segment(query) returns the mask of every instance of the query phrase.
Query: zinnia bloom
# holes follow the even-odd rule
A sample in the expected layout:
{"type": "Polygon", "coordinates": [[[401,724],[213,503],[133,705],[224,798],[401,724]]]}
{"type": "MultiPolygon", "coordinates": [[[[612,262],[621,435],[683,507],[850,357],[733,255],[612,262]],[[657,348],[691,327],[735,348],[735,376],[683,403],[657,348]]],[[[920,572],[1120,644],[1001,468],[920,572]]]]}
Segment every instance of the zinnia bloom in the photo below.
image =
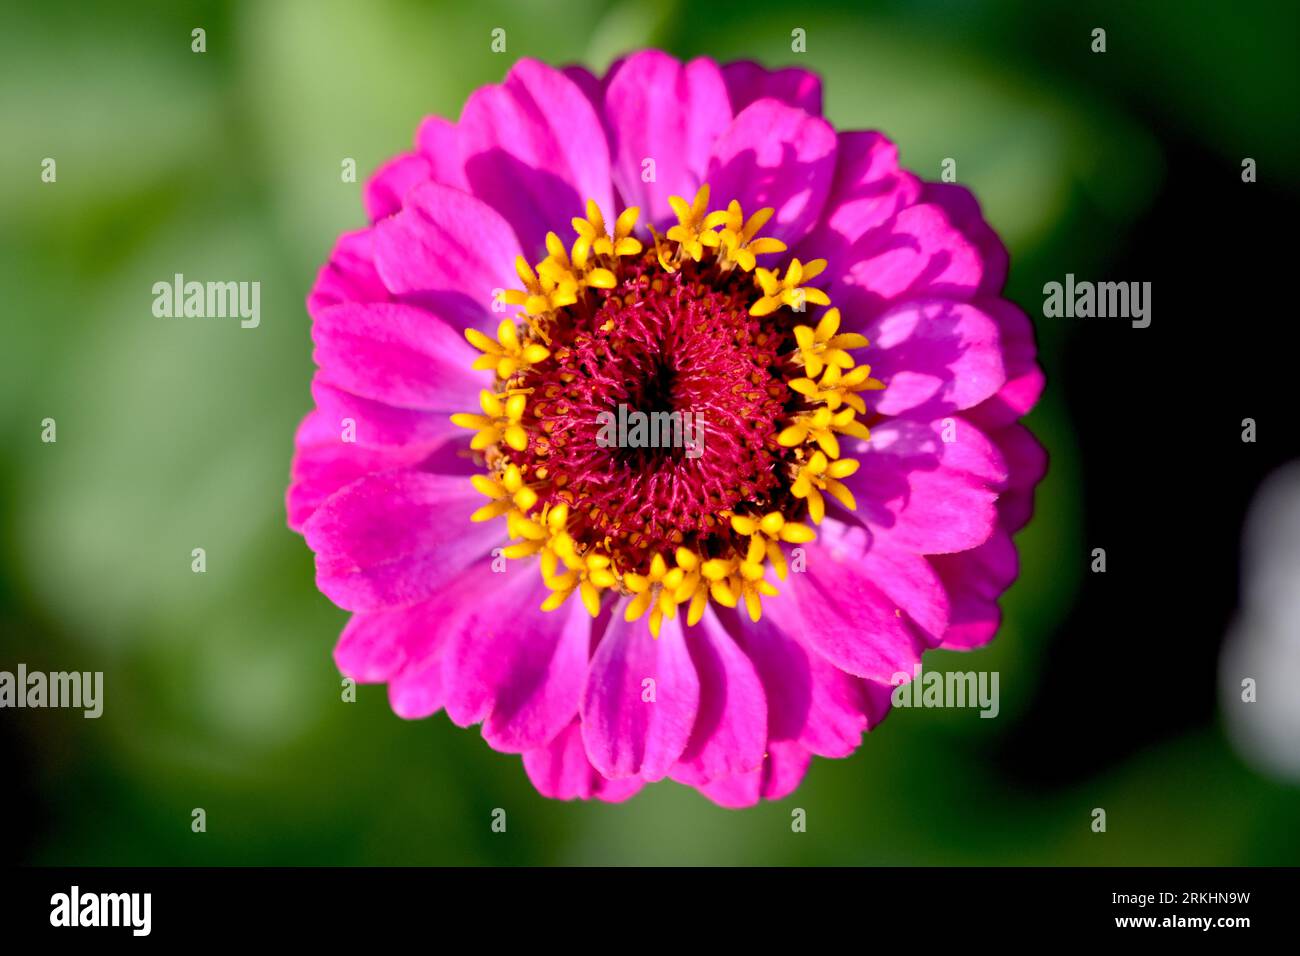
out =
{"type": "Polygon", "coordinates": [[[432,116],[420,125],[413,150],[386,163],[364,188],[370,226],[340,237],[308,300],[315,349],[314,408],[298,428],[288,518],[315,552],[319,590],[352,614],[334,653],[341,672],[363,682],[386,682],[394,712],[415,719],[443,710],[459,726],[479,723],[491,748],[520,755],[535,788],[548,797],[622,800],[665,776],[733,808],[790,794],[815,756],[846,757],[887,711],[894,676],[911,675],[926,649],[980,647],[999,626],[998,598],[1018,574],[1012,536],[1028,519],[1045,455],[1019,420],[1043,388],[1029,320],[1001,296],[1009,258],[967,189],[923,181],[898,166],[896,148],[879,132],[837,132],[822,116],[819,78],[803,70],[677,60],[651,50],[619,60],[604,78],[522,59],[501,84],[475,90],[456,123],[432,116]],[[609,442],[608,420],[619,411],[694,414],[703,430],[699,444],[609,442]]]}

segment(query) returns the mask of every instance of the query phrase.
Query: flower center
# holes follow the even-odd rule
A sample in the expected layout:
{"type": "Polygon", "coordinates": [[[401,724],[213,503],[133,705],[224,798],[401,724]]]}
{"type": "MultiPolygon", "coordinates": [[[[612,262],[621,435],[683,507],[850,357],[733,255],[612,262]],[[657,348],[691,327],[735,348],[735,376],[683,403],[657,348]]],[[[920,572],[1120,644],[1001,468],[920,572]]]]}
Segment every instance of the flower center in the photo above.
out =
{"type": "Polygon", "coordinates": [[[617,288],[597,295],[600,305],[552,327],[552,360],[525,371],[518,384],[533,392],[525,427],[540,438],[523,451],[506,455],[528,473],[564,479],[547,490],[544,503],[567,501],[582,508],[571,509],[570,534],[581,541],[606,543],[632,569],[646,569],[654,553],[672,552],[680,544],[702,547],[718,534],[718,516],[748,502],[766,503],[778,488],[781,451],[775,435],[788,391],[779,372],[781,346],[786,338],[768,320],[748,316],[750,285],[733,276],[715,285],[693,263],[673,274],[659,274],[652,251],[633,265],[617,288]]]}
{"type": "Polygon", "coordinates": [[[543,607],[557,607],[577,592],[594,617],[607,590],[629,595],[628,620],[650,613],[651,632],[689,601],[688,624],[698,622],[709,597],[728,607],[743,602],[757,621],[762,597],[778,593],[764,571],[769,560],[780,579],[787,573],[784,546],[805,543],[816,535],[801,520],[822,521],[825,492],[850,509],[853,497],[839,480],[856,471],[858,462],[840,458],[837,433],[867,438],[861,391],[883,387],[847,351],[867,345],[860,335],[838,335],[838,310],[828,309],[814,327],[798,322],[808,305],[829,305],[825,292],[805,286],[826,264],[791,262],[784,278],[756,266],[756,256],[785,250],[778,240],[756,236],[773,211],[766,209],[745,220],[738,203],[710,214],[706,185],[691,203],[672,197],[679,222],[647,249],[632,234],[639,211],[627,209],[609,234],[594,202],[585,218],[572,220],[578,237],[570,252],[553,232],[547,236],[548,257],[533,270],[522,258],[515,264],[525,290],[506,292],[504,302],[523,307],[525,323],[502,321],[496,341],[472,328],[465,336],[484,353],[474,367],[494,369],[498,387],[482,394],[482,414],[456,415],[452,420],[477,432],[470,446],[481,453],[487,472],[473,481],[491,500],[473,516],[475,521],[505,516],[513,542],[504,552],[514,559],[537,555],[551,595],[543,607]]]}

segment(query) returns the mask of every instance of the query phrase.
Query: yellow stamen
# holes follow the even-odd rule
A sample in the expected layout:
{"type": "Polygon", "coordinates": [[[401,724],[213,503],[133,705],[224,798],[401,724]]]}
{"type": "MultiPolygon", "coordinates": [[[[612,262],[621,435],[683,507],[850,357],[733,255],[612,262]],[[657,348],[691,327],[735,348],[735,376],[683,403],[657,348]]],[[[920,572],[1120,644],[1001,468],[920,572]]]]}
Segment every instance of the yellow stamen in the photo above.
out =
{"type": "Polygon", "coordinates": [[[838,308],[830,308],[823,315],[815,328],[800,324],[793,329],[799,348],[799,354],[809,375],[813,377],[820,375],[824,367],[831,366],[844,370],[853,368],[855,363],[846,349],[865,347],[869,342],[864,336],[855,333],[837,334],[841,318],[838,308]]]}
{"type": "Polygon", "coordinates": [[[526,514],[537,504],[538,496],[535,490],[524,483],[521,469],[511,462],[499,477],[480,475],[471,476],[471,481],[476,489],[493,500],[477,510],[471,516],[471,521],[480,522],[505,514],[515,508],[526,514]]]}
{"type": "Polygon", "coordinates": [[[477,434],[471,441],[471,449],[484,450],[504,439],[505,443],[517,451],[526,450],[529,437],[520,422],[526,408],[526,395],[518,393],[500,396],[484,389],[480,394],[480,404],[484,414],[457,413],[451,416],[451,421],[458,426],[476,430],[477,434]]]}
{"type": "Polygon", "coordinates": [[[577,302],[577,281],[570,277],[558,277],[549,273],[537,274],[522,256],[517,256],[515,265],[517,273],[526,290],[505,290],[502,297],[507,304],[523,305],[529,316],[545,314],[577,302]]]}
{"type": "Polygon", "coordinates": [[[771,512],[760,517],[732,515],[731,526],[737,533],[750,538],[752,549],[754,540],[758,540],[781,580],[785,580],[787,576],[787,564],[779,543],[801,544],[815,540],[816,534],[812,529],[795,522],[788,522],[780,512],[771,512]]]}
{"type": "Polygon", "coordinates": [[[807,304],[829,305],[830,299],[824,291],[813,287],[804,288],[803,284],[813,279],[825,269],[827,263],[825,259],[818,259],[805,264],[796,258],[791,260],[784,278],[779,278],[775,272],[760,267],[755,270],[755,280],[764,295],[750,307],[750,314],[756,316],[768,315],[784,305],[801,313],[807,304]]]}
{"type": "Polygon", "coordinates": [[[698,262],[703,258],[705,248],[717,249],[720,241],[719,235],[707,223],[708,216],[709,186],[704,183],[697,193],[693,203],[688,204],[684,198],[674,195],[669,197],[669,203],[678,219],[678,225],[671,227],[666,234],[667,239],[678,243],[680,253],[698,262]]]}
{"type": "Polygon", "coordinates": [[[576,591],[590,615],[594,618],[599,615],[601,591],[618,585],[618,581],[611,568],[611,558],[607,555],[594,550],[579,556],[573,541],[566,533],[560,536],[553,544],[559,557],[567,569],[564,573],[544,578],[545,583],[553,592],[541,605],[542,610],[552,610],[562,605],[576,591]]]}
{"type": "Polygon", "coordinates": [[[772,237],[756,238],[756,234],[767,222],[775,211],[771,206],[761,209],[745,221],[740,204],[733,199],[726,210],[710,213],[705,222],[705,228],[723,227],[719,233],[719,267],[725,273],[738,264],[746,273],[754,270],[756,263],[755,255],[785,251],[787,247],[782,241],[772,237]]]}
{"type": "Polygon", "coordinates": [[[574,258],[578,259],[580,247],[584,258],[588,251],[598,256],[621,257],[638,255],[642,249],[642,243],[632,236],[640,212],[639,207],[628,207],[617,217],[612,238],[607,232],[602,213],[595,201],[587,200],[587,218],[574,217],[571,222],[579,238],[574,247],[574,258]]]}
{"type": "Polygon", "coordinates": [[[825,505],[822,492],[828,493],[849,510],[856,510],[856,502],[851,492],[840,480],[853,474],[859,469],[860,463],[853,459],[839,459],[831,461],[820,451],[814,451],[808,462],[801,467],[791,488],[791,492],[795,497],[807,499],[810,517],[819,525],[825,515],[825,505]]]}
{"type": "Polygon", "coordinates": [[[859,365],[846,372],[831,364],[825,370],[819,383],[808,377],[792,379],[787,384],[794,391],[814,402],[822,402],[833,411],[846,404],[859,414],[866,414],[866,405],[858,392],[884,389],[884,383],[870,376],[870,366],[859,365]]]}
{"type": "Polygon", "coordinates": [[[595,266],[589,262],[589,249],[581,239],[574,242],[572,260],[559,237],[553,231],[545,236],[549,255],[538,267],[538,274],[549,277],[558,285],[567,282],[571,283],[580,291],[588,287],[611,289],[617,285],[617,279],[611,270],[595,266]]]}
{"type": "Polygon", "coordinates": [[[765,579],[763,561],[766,555],[766,548],[762,538],[751,537],[745,555],[726,559],[714,559],[704,563],[702,569],[704,576],[710,580],[710,595],[725,607],[735,607],[743,601],[751,620],[757,622],[761,617],[761,597],[779,595],[777,588],[765,579]]]}
{"type": "Polygon", "coordinates": [[[778,442],[784,447],[795,447],[812,439],[830,458],[839,458],[840,448],[836,433],[844,434],[867,441],[870,436],[868,429],[855,419],[855,410],[851,407],[845,407],[834,413],[825,405],[812,411],[798,414],[787,427],[778,434],[778,442]]]}
{"type": "Polygon", "coordinates": [[[476,329],[467,328],[464,333],[467,340],[484,354],[476,359],[472,365],[473,369],[493,369],[502,380],[508,379],[522,368],[539,363],[550,356],[549,350],[539,343],[524,343],[520,341],[516,323],[510,319],[505,319],[498,326],[496,341],[476,329]]]}
{"type": "Polygon", "coordinates": [[[622,584],[635,596],[625,609],[625,621],[637,620],[650,610],[649,626],[653,636],[657,639],[663,618],[675,618],[677,609],[676,590],[681,586],[685,578],[685,572],[680,566],[669,569],[662,555],[656,554],[652,559],[649,572],[645,575],[628,572],[623,575],[622,584]]]}

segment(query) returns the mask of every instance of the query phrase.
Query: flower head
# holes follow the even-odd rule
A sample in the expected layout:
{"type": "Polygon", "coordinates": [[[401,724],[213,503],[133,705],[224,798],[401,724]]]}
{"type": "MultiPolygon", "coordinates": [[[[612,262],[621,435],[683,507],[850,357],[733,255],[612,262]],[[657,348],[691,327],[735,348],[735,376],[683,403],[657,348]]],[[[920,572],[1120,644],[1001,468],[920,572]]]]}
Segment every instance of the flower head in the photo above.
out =
{"type": "Polygon", "coordinates": [[[604,80],[521,60],[502,84],[475,92],[457,123],[426,119],[413,150],[382,167],[365,189],[371,226],[341,238],[308,301],[316,347],[315,409],[299,429],[288,512],[315,552],[320,590],[353,614],[334,653],[341,670],[360,681],[387,682],[393,709],[410,718],[443,710],[458,725],[480,724],[491,747],[521,754],[530,779],[547,796],[622,799],[667,776],[729,807],[782,797],[797,785],[812,755],[847,756],[887,710],[891,685],[933,647],[975,648],[993,637],[998,596],[1016,576],[1011,534],[1026,521],[1043,454],[1018,422],[1043,386],[1027,318],[999,296],[1007,257],[966,190],[921,182],[898,167],[893,146],[878,133],[836,132],[820,115],[820,84],[810,73],[677,61],[653,50],[626,58],[604,80]]]}

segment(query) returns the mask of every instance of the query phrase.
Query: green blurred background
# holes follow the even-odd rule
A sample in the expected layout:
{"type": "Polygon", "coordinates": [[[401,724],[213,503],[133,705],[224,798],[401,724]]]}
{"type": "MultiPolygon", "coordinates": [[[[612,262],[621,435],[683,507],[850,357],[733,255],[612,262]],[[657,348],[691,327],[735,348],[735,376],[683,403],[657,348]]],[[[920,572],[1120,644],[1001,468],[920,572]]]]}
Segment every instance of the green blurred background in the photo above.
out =
{"type": "MultiPolygon", "coordinates": [[[[0,275],[4,320],[0,367],[0,668],[104,670],[107,706],[97,722],[72,711],[0,711],[0,750],[15,861],[45,864],[976,864],[1227,864],[1300,862],[1300,791],[1249,769],[1230,749],[1214,711],[1213,678],[1189,686],[1197,706],[1169,714],[1182,693],[1161,692],[1158,727],[1115,730],[1076,761],[1061,738],[1077,741],[1126,675],[1102,633],[1089,672],[1064,685],[1078,699],[1043,711],[1041,678],[1085,585],[1089,516],[1079,435],[1095,423],[1085,402],[1069,400],[1068,331],[1037,316],[1043,281],[1114,267],[1142,222],[1148,236],[1180,151],[1233,177],[1241,155],[1267,157],[1272,170],[1298,167],[1295,5],[1104,3],[1085,9],[1029,2],[836,4],[646,2],[138,2],[101,5],[24,0],[6,5],[0,32],[0,275]],[[329,652],[346,616],[315,591],[311,553],[285,526],[282,501],[295,426],[310,404],[311,347],[304,298],[337,233],[363,224],[359,185],[340,182],[340,161],[354,157],[361,178],[408,144],[424,114],[456,117],[470,90],[501,78],[519,55],[603,69],[617,54],[639,47],[811,68],[824,76],[827,116],[840,128],[880,128],[899,142],[903,164],[933,180],[948,156],[1012,251],[1010,295],[1035,316],[1050,387],[1029,423],[1053,456],[1034,522],[1019,538],[1024,572],[1003,603],[1007,620],[997,642],[975,656],[929,655],[926,666],[1000,671],[1003,711],[992,721],[968,711],[897,711],[848,760],[817,760],[793,797],[743,812],[721,811],[691,790],[665,782],[620,806],[545,801],[533,792],[516,757],[498,754],[442,716],[406,723],[390,713],[384,687],[364,686],[345,704],[329,652]],[[174,275],[261,281],[262,326],[153,318],[151,285],[174,275]],[[1088,52],[1094,26],[1108,29],[1108,53],[1088,52]],[[1108,833],[1091,832],[1091,808],[1107,808],[1108,833]],[[791,833],[791,808],[808,811],[808,833],[791,833]],[[57,159],[58,183],[40,182],[42,158],[57,159]],[[57,419],[57,444],[39,441],[44,417],[57,419]],[[490,30],[507,30],[507,53],[490,52],[490,30]],[[207,549],[207,573],[191,573],[192,548],[207,549]],[[192,28],[207,30],[207,53],[190,52],[192,28]],[[508,833],[490,831],[494,807],[508,811],[508,833]],[[791,53],[792,28],[807,30],[807,53],[791,53]],[[193,807],[207,810],[207,832],[190,832],[193,807]]],[[[1295,206],[1295,186],[1274,180],[1275,200],[1295,206]]]]}

